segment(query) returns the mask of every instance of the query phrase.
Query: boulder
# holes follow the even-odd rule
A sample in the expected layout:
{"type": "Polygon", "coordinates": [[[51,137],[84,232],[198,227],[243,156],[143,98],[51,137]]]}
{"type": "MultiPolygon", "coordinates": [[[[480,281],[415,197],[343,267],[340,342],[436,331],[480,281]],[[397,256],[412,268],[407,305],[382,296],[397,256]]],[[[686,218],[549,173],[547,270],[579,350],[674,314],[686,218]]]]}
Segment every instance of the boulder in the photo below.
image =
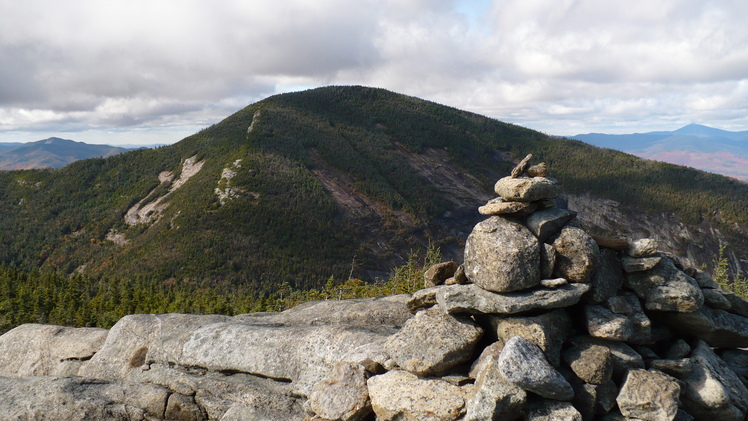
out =
{"type": "Polygon", "coordinates": [[[0,413],[3,419],[70,420],[86,419],[93,420],[140,420],[163,419],[170,391],[160,386],[119,381],[111,382],[80,377],[33,376],[24,378],[12,378],[0,377],[0,413]]]}
{"type": "Polygon", "coordinates": [[[679,383],[672,377],[655,370],[634,369],[629,372],[616,400],[622,414],[627,417],[650,421],[672,421],[678,413],[679,397],[681,390],[679,383]]]}
{"type": "Polygon", "coordinates": [[[498,364],[501,375],[510,382],[523,389],[537,394],[546,398],[559,400],[570,401],[574,395],[572,387],[560,373],[551,366],[541,349],[532,342],[519,336],[515,336],[507,341],[498,359],[498,364]]]}
{"type": "Polygon", "coordinates": [[[597,243],[583,230],[579,228],[567,226],[562,229],[560,233],[554,239],[552,244],[557,254],[556,265],[554,273],[556,276],[565,278],[572,282],[589,282],[593,274],[598,268],[600,264],[600,252],[597,243]]]}
{"type": "Polygon", "coordinates": [[[693,365],[690,376],[683,379],[685,386],[682,398],[684,406],[688,412],[698,419],[703,419],[733,421],[744,420],[748,410],[748,390],[738,377],[723,360],[718,357],[704,341],[698,341],[691,358],[693,365]]]}
{"type": "Polygon", "coordinates": [[[630,243],[627,252],[629,256],[637,258],[642,257],[650,257],[655,255],[658,251],[658,244],[656,240],[649,238],[643,238],[630,243]]]}
{"type": "Polygon", "coordinates": [[[530,404],[527,416],[524,421],[556,421],[560,420],[567,421],[582,421],[583,419],[581,414],[570,402],[561,402],[545,400],[538,400],[530,404]]]}
{"type": "Polygon", "coordinates": [[[570,338],[570,344],[580,347],[589,346],[588,344],[603,346],[611,350],[611,361],[613,365],[613,373],[614,379],[622,379],[630,369],[643,369],[645,366],[642,356],[635,350],[624,342],[606,340],[584,335],[581,335],[570,338]]]}
{"type": "Polygon", "coordinates": [[[0,376],[7,377],[19,377],[49,375],[77,375],[81,365],[99,351],[107,336],[109,330],[96,328],[76,328],[50,325],[32,324],[24,324],[13,329],[0,336],[0,376]]]}
{"type": "Polygon", "coordinates": [[[552,199],[558,197],[561,192],[560,186],[555,179],[548,177],[520,177],[516,178],[508,177],[504,177],[495,184],[494,190],[503,200],[508,201],[531,202],[546,199],[552,199]]]}
{"type": "Polygon", "coordinates": [[[364,419],[371,411],[367,384],[368,376],[364,367],[357,364],[339,363],[334,366],[329,376],[315,385],[309,397],[309,403],[310,407],[318,417],[333,421],[358,421],[364,419]]]}
{"type": "Polygon", "coordinates": [[[585,301],[595,304],[604,302],[615,295],[624,283],[624,277],[621,263],[616,254],[616,252],[610,249],[602,249],[600,252],[600,266],[591,279],[591,290],[585,297],[585,301]]]}
{"type": "Polygon", "coordinates": [[[424,273],[424,287],[427,288],[436,286],[444,283],[445,280],[453,276],[457,268],[457,264],[452,261],[435,264],[428,268],[424,273]]]}
{"type": "Polygon", "coordinates": [[[520,336],[533,342],[543,351],[551,365],[559,367],[561,359],[561,348],[564,342],[568,337],[572,327],[571,320],[566,311],[559,309],[533,316],[500,318],[496,317],[490,318],[490,322],[495,331],[500,342],[504,343],[515,336],[520,336]]]}
{"type": "Polygon", "coordinates": [[[483,330],[468,318],[454,316],[447,314],[437,307],[418,312],[412,319],[410,319],[400,331],[389,337],[383,347],[397,363],[399,367],[416,374],[423,376],[440,374],[459,364],[466,362],[471,358],[474,347],[483,334],[483,330]]]}
{"type": "Polygon", "coordinates": [[[490,351],[482,354],[483,359],[476,374],[475,392],[467,401],[465,421],[501,421],[518,419],[523,415],[527,398],[526,392],[508,381],[501,375],[498,365],[498,354],[490,351]]]}
{"type": "Polygon", "coordinates": [[[732,348],[737,347],[748,347],[748,318],[724,311],[705,306],[698,311],[690,313],[664,312],[657,314],[657,320],[667,323],[674,331],[688,337],[694,336],[704,340],[711,346],[732,348]]]}
{"type": "Polygon", "coordinates": [[[446,286],[438,291],[436,295],[437,301],[440,307],[447,312],[456,314],[460,313],[477,314],[513,314],[536,310],[544,310],[567,307],[577,304],[584,293],[591,287],[587,284],[569,284],[554,289],[540,288],[526,291],[500,294],[487,291],[473,284],[446,286]]]}
{"type": "Polygon", "coordinates": [[[371,377],[367,382],[373,410],[378,420],[387,421],[393,420],[402,421],[454,421],[465,413],[467,397],[472,391],[472,386],[459,387],[439,379],[420,378],[414,374],[400,370],[394,370],[381,375],[371,377]]]}
{"type": "Polygon", "coordinates": [[[573,218],[578,214],[573,211],[557,207],[553,207],[541,211],[535,212],[526,219],[525,226],[537,237],[540,242],[544,242],[557,233],[573,218]]]}
{"type": "Polygon", "coordinates": [[[680,270],[676,268],[672,260],[664,257],[659,264],[652,270],[644,272],[634,272],[626,274],[626,285],[635,291],[644,302],[645,308],[649,310],[680,312],[686,313],[698,311],[704,303],[704,296],[695,280],[680,270]]]}
{"type": "Polygon", "coordinates": [[[464,264],[465,274],[470,281],[484,289],[496,292],[509,292],[530,288],[540,283],[540,246],[537,240],[528,229],[520,224],[501,217],[494,216],[487,219],[477,224],[467,239],[464,252],[465,258],[464,264]]]}

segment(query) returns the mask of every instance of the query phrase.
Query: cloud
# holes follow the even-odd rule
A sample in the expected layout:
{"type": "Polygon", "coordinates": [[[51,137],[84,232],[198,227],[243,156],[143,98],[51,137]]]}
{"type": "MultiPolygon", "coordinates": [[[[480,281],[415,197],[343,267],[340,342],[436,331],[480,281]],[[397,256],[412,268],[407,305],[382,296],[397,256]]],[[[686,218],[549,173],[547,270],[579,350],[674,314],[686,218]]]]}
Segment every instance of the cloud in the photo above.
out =
{"type": "Polygon", "coordinates": [[[170,0],[93,1],[89,0],[0,2],[0,140],[19,132],[122,129],[142,130],[214,123],[237,109],[275,93],[330,84],[358,84],[383,87],[556,134],[596,131],[643,131],[648,128],[667,129],[694,121],[734,129],[748,130],[748,116],[744,112],[748,103],[748,31],[741,19],[748,14],[748,3],[738,0],[715,2],[704,0],[607,0],[454,0],[288,0],[281,2],[170,0]]]}

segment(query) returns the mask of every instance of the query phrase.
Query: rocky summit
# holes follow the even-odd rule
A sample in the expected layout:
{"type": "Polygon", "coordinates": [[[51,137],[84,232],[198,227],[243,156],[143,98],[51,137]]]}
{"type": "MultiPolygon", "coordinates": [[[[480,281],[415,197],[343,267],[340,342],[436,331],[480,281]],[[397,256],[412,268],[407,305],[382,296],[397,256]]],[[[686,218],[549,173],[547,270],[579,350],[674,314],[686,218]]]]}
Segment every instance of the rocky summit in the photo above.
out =
{"type": "Polygon", "coordinates": [[[280,313],[257,313],[234,316],[169,314],[124,316],[111,330],[23,324],[0,337],[0,419],[244,420],[446,420],[745,420],[748,412],[748,334],[748,302],[717,285],[704,271],[683,266],[677,257],[659,251],[656,241],[593,238],[580,228],[575,213],[555,206],[561,188],[543,163],[530,166],[530,156],[495,186],[498,196],[479,210],[489,218],[477,224],[466,243],[463,263],[445,262],[426,271],[423,289],[414,294],[368,299],[309,302],[280,313]]]}

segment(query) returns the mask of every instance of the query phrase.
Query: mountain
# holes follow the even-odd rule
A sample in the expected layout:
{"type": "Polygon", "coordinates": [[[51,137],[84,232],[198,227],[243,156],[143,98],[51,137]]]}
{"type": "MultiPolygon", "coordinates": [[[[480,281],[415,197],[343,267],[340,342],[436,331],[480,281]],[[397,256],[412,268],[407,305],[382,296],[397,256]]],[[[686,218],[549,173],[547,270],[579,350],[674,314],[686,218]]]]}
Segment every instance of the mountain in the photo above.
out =
{"type": "Polygon", "coordinates": [[[1,144],[0,149],[0,170],[34,169],[39,168],[61,168],[73,162],[84,159],[99,157],[107,157],[127,151],[129,149],[105,145],[96,145],[53,137],[43,140],[21,144],[1,144]]]}
{"type": "Polygon", "coordinates": [[[748,271],[748,183],[671,164],[648,161],[623,153],[558,138],[457,109],[379,89],[352,86],[323,88],[274,96],[251,105],[174,145],[76,162],[61,169],[0,172],[0,262],[19,269],[39,267],[109,279],[214,285],[243,285],[260,292],[288,287],[322,287],[331,277],[342,281],[351,276],[367,280],[386,277],[392,268],[405,262],[412,251],[423,250],[430,241],[440,247],[445,258],[461,261],[465,238],[480,217],[476,209],[494,196],[493,183],[508,174],[516,162],[529,153],[548,164],[552,175],[562,182],[569,208],[600,208],[594,219],[581,221],[597,235],[623,235],[633,239],[649,236],[663,239],[663,247],[685,258],[691,266],[709,265],[723,243],[732,268],[748,271]]]}
{"type": "Polygon", "coordinates": [[[619,135],[615,135],[595,133],[572,136],[572,138],[597,146],[623,151],[643,158],[683,165],[748,181],[748,131],[732,132],[695,124],[690,124],[677,130],[619,135]]]}

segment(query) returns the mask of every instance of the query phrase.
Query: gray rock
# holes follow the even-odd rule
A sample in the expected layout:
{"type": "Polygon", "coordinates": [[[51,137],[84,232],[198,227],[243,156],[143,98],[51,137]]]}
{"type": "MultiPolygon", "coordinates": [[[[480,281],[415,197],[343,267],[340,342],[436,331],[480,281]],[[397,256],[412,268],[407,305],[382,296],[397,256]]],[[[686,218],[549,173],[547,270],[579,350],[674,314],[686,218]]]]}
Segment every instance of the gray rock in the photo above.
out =
{"type": "Polygon", "coordinates": [[[574,389],[575,396],[572,403],[581,414],[584,420],[591,420],[598,419],[603,415],[608,413],[617,405],[616,400],[619,391],[617,386],[614,381],[610,380],[600,385],[586,383],[577,378],[570,376],[570,380],[574,389]]]}
{"type": "Polygon", "coordinates": [[[704,296],[704,304],[712,308],[729,311],[731,310],[731,303],[719,289],[702,288],[702,293],[704,296]]]}
{"type": "Polygon", "coordinates": [[[306,419],[303,414],[290,414],[282,412],[271,411],[248,405],[234,404],[228,409],[220,419],[220,421],[276,421],[280,420],[289,421],[301,421],[306,419]]]}
{"type": "Polygon", "coordinates": [[[484,370],[486,365],[491,364],[497,364],[498,358],[504,345],[504,341],[497,341],[483,349],[483,350],[477,359],[472,363],[469,374],[469,378],[476,379],[479,373],[484,370]]]}
{"type": "Polygon", "coordinates": [[[387,421],[393,420],[404,421],[453,421],[465,413],[465,409],[467,398],[473,389],[472,385],[460,387],[438,379],[425,379],[408,372],[400,370],[395,370],[384,374],[372,377],[367,382],[373,410],[378,420],[387,421]]]}
{"type": "Polygon", "coordinates": [[[361,365],[370,373],[375,373],[395,367],[396,363],[391,358],[384,348],[384,340],[364,344],[353,349],[341,357],[340,361],[348,364],[361,365]]]}
{"type": "Polygon", "coordinates": [[[580,335],[570,339],[571,343],[576,346],[584,346],[587,344],[592,344],[607,347],[611,352],[611,359],[613,366],[614,378],[619,379],[625,376],[628,371],[634,369],[643,369],[645,366],[642,356],[631,347],[623,342],[606,340],[584,335],[580,335]]]}
{"type": "Polygon", "coordinates": [[[748,301],[739,296],[731,291],[719,288],[719,290],[722,294],[730,303],[730,312],[743,317],[748,317],[748,301]]]}
{"type": "Polygon", "coordinates": [[[485,205],[478,208],[479,213],[483,215],[502,215],[525,214],[531,213],[537,208],[537,204],[530,202],[504,201],[501,197],[490,201],[485,205]]]}
{"type": "Polygon", "coordinates": [[[316,415],[323,419],[339,421],[359,421],[366,417],[371,411],[367,384],[368,376],[363,365],[340,363],[334,366],[329,376],[314,386],[309,397],[309,405],[316,415]]]}
{"type": "Polygon", "coordinates": [[[444,287],[437,292],[437,301],[440,307],[450,313],[489,314],[513,314],[541,309],[551,309],[568,307],[578,303],[582,296],[591,287],[587,284],[574,284],[566,285],[553,289],[540,288],[526,291],[500,294],[484,290],[473,284],[468,285],[453,285],[444,287]]]}
{"type": "Polygon", "coordinates": [[[644,238],[631,242],[627,252],[629,256],[634,257],[650,257],[655,255],[658,251],[659,246],[656,240],[649,238],[644,238]]]}
{"type": "Polygon", "coordinates": [[[470,281],[484,289],[497,292],[509,292],[530,288],[540,283],[540,247],[536,238],[524,226],[501,217],[490,217],[476,225],[466,241],[465,250],[465,274],[470,281]]]}
{"type": "Polygon", "coordinates": [[[748,350],[742,349],[726,349],[721,352],[720,356],[725,363],[740,377],[742,377],[744,384],[748,385],[748,350]]]}
{"type": "Polygon", "coordinates": [[[0,413],[3,419],[14,420],[32,419],[37,420],[76,420],[80,419],[97,420],[139,420],[162,419],[170,392],[161,386],[118,381],[110,382],[80,377],[65,377],[35,376],[23,378],[12,378],[0,377],[0,413]]]}
{"type": "Polygon", "coordinates": [[[676,378],[681,379],[687,376],[691,373],[693,365],[691,359],[687,358],[680,359],[656,359],[649,361],[649,367],[663,372],[676,378]]]}
{"type": "Polygon", "coordinates": [[[176,393],[171,393],[168,398],[164,415],[164,419],[169,420],[192,421],[201,421],[207,418],[206,414],[196,403],[193,396],[187,396],[176,393]]]}
{"type": "Polygon", "coordinates": [[[591,291],[585,297],[585,301],[595,304],[604,302],[615,295],[623,284],[624,278],[620,261],[617,256],[616,252],[610,249],[602,249],[600,252],[600,266],[591,279],[591,291]]]}
{"type": "Polygon", "coordinates": [[[529,154],[524,158],[513,168],[511,172],[511,176],[512,178],[516,178],[524,174],[527,169],[529,165],[529,161],[531,160],[533,154],[529,154]]]}
{"type": "Polygon", "coordinates": [[[688,412],[698,419],[714,419],[730,421],[736,421],[744,419],[748,410],[748,391],[746,387],[724,361],[720,359],[704,341],[698,341],[692,355],[693,368],[689,377],[683,379],[685,386],[682,398],[684,406],[688,412]]]}
{"type": "Polygon", "coordinates": [[[554,239],[552,244],[557,253],[556,267],[554,273],[556,276],[565,278],[572,282],[589,282],[593,274],[598,268],[600,264],[600,252],[597,244],[583,229],[568,226],[563,228],[558,236],[554,239]]]}
{"type": "Polygon", "coordinates": [[[493,348],[481,354],[482,361],[478,366],[478,370],[475,376],[475,392],[467,401],[465,421],[500,421],[518,419],[523,415],[527,398],[526,392],[508,381],[501,375],[498,365],[498,357],[500,350],[497,343],[486,349],[493,348]],[[498,353],[493,351],[499,349],[498,353]]]}
{"type": "Polygon", "coordinates": [[[384,345],[385,349],[401,368],[422,376],[433,375],[443,373],[455,366],[469,360],[476,344],[482,335],[483,331],[480,327],[467,318],[458,318],[445,313],[438,306],[419,312],[398,332],[388,338],[384,345]]]}
{"type": "Polygon", "coordinates": [[[636,369],[629,372],[616,400],[622,414],[627,417],[651,421],[672,421],[678,413],[679,397],[681,389],[679,383],[672,377],[657,371],[636,369]]]}
{"type": "Polygon", "coordinates": [[[685,340],[678,338],[673,342],[668,350],[666,355],[668,359],[678,359],[687,357],[691,353],[691,348],[689,344],[685,340]]]}
{"type": "Polygon", "coordinates": [[[541,280],[540,285],[541,286],[545,288],[552,289],[558,288],[560,287],[568,284],[567,280],[563,278],[557,278],[553,279],[545,279],[541,280]]]}
{"type": "Polygon", "coordinates": [[[538,401],[534,401],[529,407],[528,413],[525,419],[527,421],[582,421],[583,419],[581,414],[570,402],[562,402],[543,400],[538,401]]]}
{"type": "Polygon", "coordinates": [[[560,373],[552,367],[539,347],[532,342],[519,336],[515,336],[507,341],[499,357],[498,362],[500,372],[508,381],[523,389],[530,391],[546,398],[567,401],[571,400],[574,395],[573,389],[560,373]]]}
{"type": "Polygon", "coordinates": [[[649,310],[682,312],[687,313],[699,310],[704,302],[704,297],[696,281],[675,267],[672,260],[664,258],[653,270],[645,272],[636,272],[628,273],[626,277],[626,284],[638,294],[644,301],[645,308],[649,310]]]}
{"type": "Polygon", "coordinates": [[[517,178],[505,177],[495,183],[494,191],[505,201],[510,201],[531,202],[546,199],[552,199],[558,197],[561,192],[560,186],[555,179],[548,177],[521,177],[517,178]]]}
{"type": "Polygon", "coordinates": [[[450,278],[445,281],[445,285],[466,284],[470,282],[465,274],[464,268],[464,264],[458,265],[458,267],[453,277],[450,278]]]}
{"type": "Polygon", "coordinates": [[[442,285],[429,288],[421,289],[413,293],[407,304],[408,310],[413,314],[417,313],[418,310],[431,307],[437,304],[436,297],[436,292],[443,287],[442,285]]]}
{"type": "Polygon", "coordinates": [[[632,328],[632,333],[628,340],[630,343],[643,345],[655,343],[651,321],[645,313],[638,298],[634,293],[628,292],[624,292],[619,295],[611,298],[607,301],[607,307],[616,313],[626,315],[631,322],[632,328]]]}
{"type": "Polygon", "coordinates": [[[80,367],[84,362],[92,357],[102,346],[108,333],[106,329],[92,328],[74,328],[50,325],[30,324],[25,324],[17,327],[0,336],[0,376],[9,377],[24,377],[28,376],[77,374],[80,367]]]}
{"type": "Polygon", "coordinates": [[[524,225],[537,237],[540,242],[544,242],[557,233],[573,218],[576,216],[576,212],[558,207],[554,207],[536,212],[529,216],[524,225]]]}
{"type": "Polygon", "coordinates": [[[427,288],[443,284],[445,280],[453,276],[457,268],[457,263],[451,261],[431,265],[424,273],[424,287],[427,288]]]}
{"type": "Polygon", "coordinates": [[[533,316],[500,318],[496,317],[490,318],[491,327],[496,331],[499,341],[504,343],[515,336],[520,336],[533,342],[543,351],[551,365],[558,367],[561,361],[561,348],[564,342],[568,337],[572,327],[571,320],[565,310],[559,309],[533,316]]]}
{"type": "Polygon", "coordinates": [[[702,270],[697,269],[693,268],[689,268],[685,271],[689,276],[693,277],[701,288],[715,289],[719,288],[719,286],[708,273],[702,270]]]}
{"type": "Polygon", "coordinates": [[[748,318],[721,310],[709,308],[705,306],[699,311],[688,313],[664,312],[657,315],[659,320],[669,325],[673,330],[686,336],[694,336],[704,340],[711,346],[732,348],[737,347],[748,347],[748,318]]]}
{"type": "Polygon", "coordinates": [[[598,385],[603,384],[611,380],[613,373],[612,351],[607,347],[591,343],[587,343],[579,346],[575,346],[566,350],[563,355],[565,361],[578,377],[586,383],[598,385]]]}
{"type": "Polygon", "coordinates": [[[555,250],[551,245],[546,243],[542,243],[540,249],[540,275],[541,279],[547,279],[552,277],[554,267],[555,267],[556,258],[556,254],[555,250]]]}
{"type": "Polygon", "coordinates": [[[588,305],[584,307],[587,329],[590,335],[594,337],[616,341],[627,341],[634,335],[634,330],[632,320],[626,315],[615,313],[605,307],[598,305],[588,305]]]}
{"type": "Polygon", "coordinates": [[[548,177],[548,170],[546,162],[541,162],[541,163],[531,166],[526,170],[526,174],[531,177],[548,177]]]}
{"type": "Polygon", "coordinates": [[[627,257],[623,257],[621,260],[622,266],[624,271],[628,273],[635,272],[647,271],[652,269],[662,261],[662,257],[645,257],[641,258],[627,257]]]}

